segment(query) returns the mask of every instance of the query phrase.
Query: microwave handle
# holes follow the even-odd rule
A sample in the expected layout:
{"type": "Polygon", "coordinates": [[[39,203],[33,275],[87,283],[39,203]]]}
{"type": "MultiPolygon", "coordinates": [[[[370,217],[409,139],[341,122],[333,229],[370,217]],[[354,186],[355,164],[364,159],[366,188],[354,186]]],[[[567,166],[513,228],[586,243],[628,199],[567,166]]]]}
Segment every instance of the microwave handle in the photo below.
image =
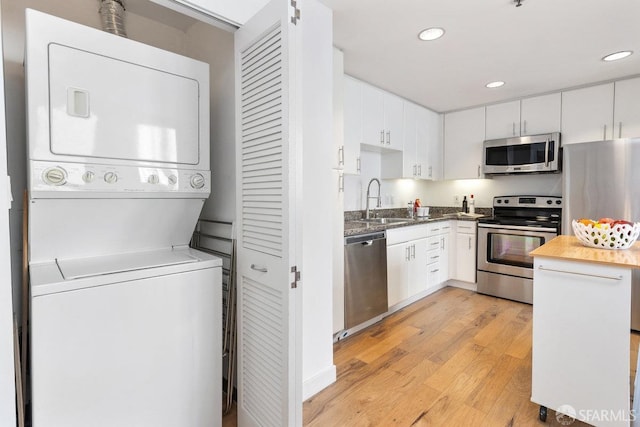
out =
{"type": "Polygon", "coordinates": [[[545,167],[548,168],[549,164],[548,152],[549,146],[549,139],[547,139],[545,145],[545,167]]]}

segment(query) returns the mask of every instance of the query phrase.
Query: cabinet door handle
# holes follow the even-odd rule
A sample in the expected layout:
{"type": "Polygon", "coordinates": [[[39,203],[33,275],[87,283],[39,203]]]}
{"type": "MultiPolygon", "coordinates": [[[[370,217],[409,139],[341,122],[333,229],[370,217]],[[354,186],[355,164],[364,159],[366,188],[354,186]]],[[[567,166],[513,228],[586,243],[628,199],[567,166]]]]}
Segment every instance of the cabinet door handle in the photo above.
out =
{"type": "Polygon", "coordinates": [[[523,122],[523,135],[526,135],[527,134],[526,125],[527,127],[527,123],[525,119],[523,122]]]}
{"type": "Polygon", "coordinates": [[[381,144],[384,144],[385,143],[384,138],[384,130],[381,130],[381,141],[380,139],[381,144]]]}
{"type": "Polygon", "coordinates": [[[339,154],[338,159],[338,164],[344,166],[344,146],[343,146],[339,148],[338,153],[339,154]]]}
{"type": "Polygon", "coordinates": [[[432,178],[432,166],[429,166],[428,173],[428,177],[431,178],[432,178]]]}
{"type": "Polygon", "coordinates": [[[250,268],[253,270],[264,273],[267,273],[268,271],[268,269],[267,268],[263,266],[259,266],[255,264],[251,264],[250,268]]]}
{"type": "Polygon", "coordinates": [[[477,170],[477,177],[480,178],[480,165],[478,165],[477,170]]]}
{"type": "Polygon", "coordinates": [[[445,250],[444,249],[444,239],[445,241],[444,237],[442,238],[441,239],[441,249],[445,250]]]}
{"type": "Polygon", "coordinates": [[[471,242],[472,240],[470,236],[468,239],[468,249],[471,250],[471,242]]]}
{"type": "Polygon", "coordinates": [[[515,136],[516,136],[515,127],[515,122],[512,122],[512,135],[515,136]]]}
{"type": "Polygon", "coordinates": [[[568,271],[546,268],[541,265],[537,268],[540,270],[558,273],[584,276],[618,281],[623,279],[623,276],[616,276],[598,275],[583,273],[578,272],[568,271]]]}
{"type": "Polygon", "coordinates": [[[387,131],[387,145],[390,145],[391,144],[390,131],[387,131]]]}
{"type": "Polygon", "coordinates": [[[418,165],[418,176],[422,176],[421,171],[421,165],[418,165]]]}
{"type": "Polygon", "coordinates": [[[415,244],[412,244],[411,247],[411,256],[414,260],[415,258],[415,244]]]}
{"type": "Polygon", "coordinates": [[[621,134],[622,132],[622,122],[619,122],[619,136],[617,137],[622,138],[621,134]]]}
{"type": "Polygon", "coordinates": [[[407,246],[406,248],[406,252],[405,257],[407,261],[410,261],[411,257],[410,256],[410,246],[407,246]]]}
{"type": "Polygon", "coordinates": [[[357,172],[360,173],[361,171],[361,161],[360,157],[357,157],[357,172]]]}
{"type": "Polygon", "coordinates": [[[342,172],[339,176],[339,189],[338,187],[339,192],[344,192],[344,175],[342,172]]]}
{"type": "Polygon", "coordinates": [[[417,165],[414,164],[413,167],[413,176],[415,177],[417,174],[417,165]]]}

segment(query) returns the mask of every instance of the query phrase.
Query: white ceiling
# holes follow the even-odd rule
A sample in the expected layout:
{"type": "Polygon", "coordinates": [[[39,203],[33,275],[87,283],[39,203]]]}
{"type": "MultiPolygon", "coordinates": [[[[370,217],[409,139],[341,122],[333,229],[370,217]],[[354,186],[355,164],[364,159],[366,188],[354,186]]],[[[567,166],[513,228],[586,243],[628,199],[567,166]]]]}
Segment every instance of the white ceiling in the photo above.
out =
{"type": "Polygon", "coordinates": [[[334,11],[334,44],[344,52],[345,72],[439,112],[449,111],[640,74],[640,0],[523,0],[521,8],[510,0],[320,0],[334,11]],[[420,30],[433,26],[445,28],[446,33],[441,39],[431,42],[422,42],[416,37],[420,30]],[[633,56],[615,62],[603,62],[601,57],[620,50],[634,50],[633,56]],[[502,88],[488,89],[484,84],[495,80],[507,82],[502,88]]]}

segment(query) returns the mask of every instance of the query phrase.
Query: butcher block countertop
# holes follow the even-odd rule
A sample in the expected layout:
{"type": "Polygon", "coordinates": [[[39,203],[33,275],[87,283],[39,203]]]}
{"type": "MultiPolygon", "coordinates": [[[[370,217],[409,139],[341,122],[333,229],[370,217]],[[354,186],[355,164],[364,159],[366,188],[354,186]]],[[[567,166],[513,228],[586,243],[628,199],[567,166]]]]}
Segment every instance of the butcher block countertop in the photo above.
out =
{"type": "Polygon", "coordinates": [[[553,258],[571,261],[604,264],[630,268],[640,269],[640,242],[635,242],[631,248],[622,250],[612,250],[592,248],[582,245],[575,236],[562,235],[556,237],[550,241],[530,252],[530,256],[553,258]]]}

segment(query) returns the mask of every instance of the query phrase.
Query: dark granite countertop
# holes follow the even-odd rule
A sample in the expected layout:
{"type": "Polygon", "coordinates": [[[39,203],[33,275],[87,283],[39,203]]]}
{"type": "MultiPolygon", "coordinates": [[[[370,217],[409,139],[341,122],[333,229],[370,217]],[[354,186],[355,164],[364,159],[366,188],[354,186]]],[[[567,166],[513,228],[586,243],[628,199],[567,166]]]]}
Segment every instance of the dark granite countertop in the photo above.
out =
{"type": "Polygon", "coordinates": [[[393,209],[376,211],[379,218],[402,218],[407,222],[382,224],[376,223],[364,223],[357,220],[363,217],[358,211],[345,213],[344,236],[349,236],[366,233],[429,223],[450,220],[477,221],[478,218],[491,215],[491,209],[477,209],[477,216],[467,216],[459,214],[455,209],[437,208],[430,208],[430,216],[426,217],[408,218],[405,209],[393,209]]]}

